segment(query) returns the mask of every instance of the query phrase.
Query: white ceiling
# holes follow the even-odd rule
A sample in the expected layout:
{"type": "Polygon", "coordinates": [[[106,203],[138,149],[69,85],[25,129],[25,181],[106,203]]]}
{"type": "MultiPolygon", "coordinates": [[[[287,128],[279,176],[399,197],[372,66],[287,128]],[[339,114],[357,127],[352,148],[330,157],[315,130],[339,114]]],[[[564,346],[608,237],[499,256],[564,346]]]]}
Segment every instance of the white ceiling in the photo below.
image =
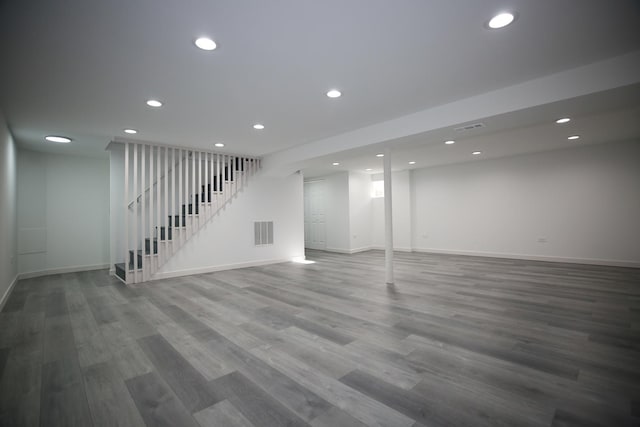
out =
{"type": "Polygon", "coordinates": [[[382,172],[382,159],[375,156],[380,153],[389,145],[392,149],[392,170],[413,169],[503,157],[603,143],[636,140],[640,141],[640,84],[617,89],[491,117],[483,118],[477,121],[483,124],[484,128],[461,132],[453,129],[457,126],[443,128],[357,149],[339,152],[315,158],[300,165],[306,178],[317,177],[341,171],[350,171],[374,174],[382,172]],[[556,124],[555,119],[571,116],[571,122],[564,124],[556,124]],[[567,140],[570,135],[580,135],[579,140],[567,140]],[[444,145],[446,140],[455,140],[455,145],[444,145]],[[482,151],[481,155],[473,156],[472,151],[482,151]],[[332,162],[339,162],[339,166],[333,166],[332,162]],[[410,166],[409,161],[417,162],[410,166]]]}
{"type": "Polygon", "coordinates": [[[640,49],[640,2],[631,0],[565,0],[543,1],[521,0],[269,0],[204,1],[200,0],[5,0],[0,3],[0,107],[20,145],[31,149],[99,156],[112,138],[122,136],[124,127],[138,128],[140,140],[211,149],[213,142],[226,142],[229,152],[264,155],[468,97],[640,49]],[[517,22],[502,30],[487,30],[484,25],[492,15],[505,9],[517,12],[517,22]],[[220,46],[213,52],[200,51],[192,43],[199,35],[210,35],[220,46]],[[66,146],[46,144],[42,138],[49,133],[69,136],[75,140],[66,146]],[[162,100],[166,106],[155,111],[144,104],[149,97],[162,100]],[[332,100],[323,94],[332,87],[341,89],[344,97],[332,100]],[[250,126],[258,121],[267,125],[265,131],[256,131],[250,126]]]}

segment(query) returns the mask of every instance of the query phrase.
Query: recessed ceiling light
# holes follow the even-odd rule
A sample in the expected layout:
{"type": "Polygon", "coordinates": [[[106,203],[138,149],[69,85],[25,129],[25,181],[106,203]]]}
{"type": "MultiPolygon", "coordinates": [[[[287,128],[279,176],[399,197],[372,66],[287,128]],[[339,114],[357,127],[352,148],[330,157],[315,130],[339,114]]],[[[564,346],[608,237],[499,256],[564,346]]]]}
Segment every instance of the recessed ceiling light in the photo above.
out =
{"type": "Polygon", "coordinates": [[[417,163],[415,161],[411,161],[407,163],[409,163],[409,165],[413,165],[417,163]]]}
{"type": "Polygon", "coordinates": [[[569,136],[568,139],[569,140],[576,140],[580,138],[580,136],[578,135],[571,135],[573,136],[569,136]]]}
{"type": "Polygon", "coordinates": [[[445,141],[446,146],[447,145],[450,145],[455,144],[455,141],[453,140],[449,140],[445,141]]]}
{"type": "Polygon", "coordinates": [[[514,21],[515,17],[512,13],[500,13],[491,19],[488,24],[489,28],[493,29],[497,29],[505,27],[510,24],[514,21]]]}
{"type": "Polygon", "coordinates": [[[561,124],[567,123],[572,119],[568,118],[561,118],[557,120],[556,119],[556,123],[561,124]]]}
{"type": "Polygon", "coordinates": [[[333,162],[332,164],[333,166],[337,166],[341,164],[338,162],[333,162]]]}
{"type": "Polygon", "coordinates": [[[124,129],[124,132],[128,134],[137,134],[137,130],[133,129],[124,129]]]}
{"type": "Polygon", "coordinates": [[[381,154],[376,154],[376,157],[384,157],[384,154],[380,153],[381,154]]]}
{"type": "Polygon", "coordinates": [[[472,152],[472,155],[479,155],[483,152],[479,151],[476,151],[472,152]]]}
{"type": "Polygon", "coordinates": [[[258,130],[262,130],[266,127],[262,124],[254,124],[253,127],[254,129],[258,130]]]}
{"type": "Polygon", "coordinates": [[[333,89],[333,90],[328,91],[326,95],[330,98],[337,98],[341,96],[341,92],[337,90],[333,89]]]}
{"type": "Polygon", "coordinates": [[[148,106],[157,108],[162,106],[163,105],[162,102],[159,101],[154,99],[151,99],[146,102],[146,103],[148,106]]]}
{"type": "Polygon", "coordinates": [[[215,143],[214,146],[220,148],[224,147],[226,145],[223,143],[215,143]]]}
{"type": "Polygon", "coordinates": [[[366,171],[372,171],[372,169],[371,168],[367,168],[367,169],[364,170],[366,171]]]}
{"type": "Polygon", "coordinates": [[[203,50],[210,51],[215,50],[217,46],[215,42],[209,38],[205,37],[200,37],[202,38],[198,38],[195,42],[195,45],[199,48],[203,50]]]}
{"type": "Polygon", "coordinates": [[[45,137],[46,140],[51,142],[62,143],[67,143],[71,142],[71,139],[67,137],[66,137],[50,135],[45,137]]]}

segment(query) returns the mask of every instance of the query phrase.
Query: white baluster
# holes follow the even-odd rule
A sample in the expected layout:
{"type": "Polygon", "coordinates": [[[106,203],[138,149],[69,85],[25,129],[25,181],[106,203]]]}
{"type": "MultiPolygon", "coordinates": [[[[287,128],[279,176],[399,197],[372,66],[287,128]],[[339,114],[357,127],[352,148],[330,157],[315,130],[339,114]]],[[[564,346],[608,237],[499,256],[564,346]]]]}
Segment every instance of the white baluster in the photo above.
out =
{"type": "Polygon", "coordinates": [[[196,227],[195,229],[196,222],[196,208],[195,197],[196,193],[195,189],[196,183],[196,155],[195,151],[192,151],[192,171],[191,177],[192,175],[191,182],[191,200],[193,201],[191,221],[191,232],[190,236],[195,234],[196,227]]]}
{"type": "Polygon", "coordinates": [[[202,199],[201,201],[204,211],[203,210],[205,222],[208,218],[209,211],[208,196],[208,191],[207,184],[209,176],[208,172],[209,168],[208,157],[208,152],[204,152],[204,176],[203,181],[204,187],[200,189],[202,199]]]}
{"type": "MultiPolygon", "coordinates": [[[[138,232],[139,212],[139,202],[138,198],[139,190],[138,181],[139,183],[138,174],[138,144],[133,144],[134,151],[133,156],[133,194],[134,198],[133,203],[133,220],[133,232],[132,234],[134,239],[133,250],[133,283],[137,283],[139,281],[137,260],[136,255],[138,250],[139,240],[138,232]]],[[[129,253],[127,253],[127,264],[130,258],[129,253]]]]}
{"type": "Polygon", "coordinates": [[[142,280],[143,282],[147,280],[147,276],[146,271],[147,271],[148,263],[145,259],[146,249],[146,243],[145,239],[146,229],[146,217],[147,213],[146,206],[146,197],[145,193],[146,183],[146,156],[147,146],[143,144],[141,155],[141,210],[142,214],[141,221],[141,238],[143,243],[142,260],[142,280]]]}
{"type": "Polygon", "coordinates": [[[156,266],[154,272],[155,273],[161,264],[161,260],[163,256],[165,244],[161,244],[161,222],[162,207],[161,192],[163,175],[161,174],[162,170],[161,151],[162,148],[159,145],[156,149],[156,206],[154,214],[155,214],[155,227],[157,231],[158,247],[158,253],[156,257],[156,266]]]}
{"type": "MultiPolygon", "coordinates": [[[[175,228],[182,224],[182,212],[180,206],[182,202],[182,193],[184,190],[184,167],[182,158],[184,150],[178,148],[178,163],[179,167],[178,180],[178,202],[176,208],[178,215],[173,217],[173,224],[175,228]]],[[[183,229],[180,227],[180,238],[178,241],[178,245],[174,247],[174,250],[181,246],[182,246],[182,240],[184,237],[183,229]]]]}
{"type": "Polygon", "coordinates": [[[200,229],[202,220],[201,217],[202,212],[201,209],[203,208],[202,203],[201,197],[199,197],[202,186],[202,152],[198,150],[198,162],[197,185],[196,190],[194,194],[194,214],[196,211],[199,213],[198,218],[198,229],[200,229]],[[197,203],[195,202],[197,198],[197,203]]]}

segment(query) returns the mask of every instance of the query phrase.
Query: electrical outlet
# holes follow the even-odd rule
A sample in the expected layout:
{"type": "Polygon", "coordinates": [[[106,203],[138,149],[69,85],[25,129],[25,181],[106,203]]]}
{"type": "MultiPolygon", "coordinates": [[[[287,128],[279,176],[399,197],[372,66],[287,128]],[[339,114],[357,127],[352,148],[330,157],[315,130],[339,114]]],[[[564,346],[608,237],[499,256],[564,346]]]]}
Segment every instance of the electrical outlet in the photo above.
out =
{"type": "Polygon", "coordinates": [[[545,237],[540,237],[537,239],[538,243],[547,243],[547,238],[545,237]]]}
{"type": "Polygon", "coordinates": [[[427,239],[428,237],[428,235],[427,234],[423,234],[422,237],[423,239],[427,239]]]}

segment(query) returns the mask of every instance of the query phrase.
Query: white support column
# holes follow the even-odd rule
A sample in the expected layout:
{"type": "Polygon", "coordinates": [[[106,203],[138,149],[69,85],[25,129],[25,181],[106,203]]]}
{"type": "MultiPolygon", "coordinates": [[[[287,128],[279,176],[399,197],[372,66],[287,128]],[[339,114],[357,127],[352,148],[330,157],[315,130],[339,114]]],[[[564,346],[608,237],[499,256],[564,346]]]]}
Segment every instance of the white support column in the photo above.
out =
{"type": "Polygon", "coordinates": [[[125,281],[128,281],[130,277],[129,270],[129,261],[128,257],[129,251],[129,219],[130,215],[129,206],[129,179],[130,171],[129,158],[130,144],[125,142],[124,184],[124,210],[125,208],[124,217],[124,240],[123,238],[124,247],[125,277],[125,281]]]}
{"type": "Polygon", "coordinates": [[[386,147],[384,154],[383,162],[384,168],[384,196],[385,218],[385,280],[386,284],[394,284],[393,259],[393,233],[392,210],[392,189],[391,156],[391,149],[386,147]]]}

